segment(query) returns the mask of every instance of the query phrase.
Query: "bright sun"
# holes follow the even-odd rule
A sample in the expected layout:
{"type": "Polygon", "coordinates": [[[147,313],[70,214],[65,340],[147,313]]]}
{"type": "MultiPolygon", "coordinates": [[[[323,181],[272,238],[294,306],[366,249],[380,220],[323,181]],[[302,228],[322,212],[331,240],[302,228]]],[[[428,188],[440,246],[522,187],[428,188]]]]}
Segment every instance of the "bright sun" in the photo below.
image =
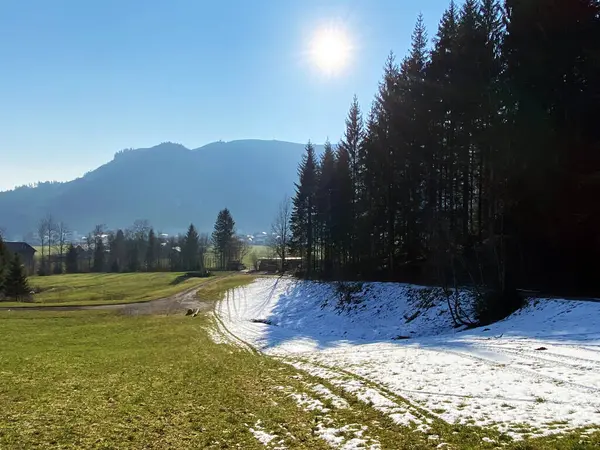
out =
{"type": "Polygon", "coordinates": [[[328,75],[335,75],[341,72],[345,68],[348,63],[352,50],[349,39],[344,31],[338,28],[331,27],[322,29],[315,33],[312,40],[310,50],[311,58],[318,68],[324,73],[328,75]]]}

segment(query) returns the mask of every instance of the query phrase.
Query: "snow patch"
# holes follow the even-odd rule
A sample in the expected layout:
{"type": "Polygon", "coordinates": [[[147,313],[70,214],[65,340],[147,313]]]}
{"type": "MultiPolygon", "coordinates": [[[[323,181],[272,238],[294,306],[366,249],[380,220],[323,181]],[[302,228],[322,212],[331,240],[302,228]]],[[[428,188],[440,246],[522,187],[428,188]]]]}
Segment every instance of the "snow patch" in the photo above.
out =
{"type": "Polygon", "coordinates": [[[281,445],[283,441],[279,441],[277,447],[272,447],[271,442],[279,436],[266,432],[262,425],[261,420],[258,420],[254,426],[249,428],[249,430],[260,443],[267,447],[274,448],[272,449],[283,450],[287,448],[285,446],[281,445]]]}
{"type": "Polygon", "coordinates": [[[428,421],[411,404],[400,404],[385,392],[390,392],[448,422],[489,426],[516,438],[533,431],[540,435],[600,425],[600,303],[546,299],[535,301],[503,321],[484,328],[458,330],[454,328],[444,297],[436,298],[427,288],[393,283],[363,283],[341,309],[335,284],[299,281],[283,278],[265,278],[232,292],[216,306],[216,313],[223,323],[219,331],[231,333],[264,353],[282,358],[371,404],[401,424],[416,424],[418,429],[426,430],[428,421]],[[410,339],[394,340],[399,335],[410,339]],[[359,379],[370,380],[367,385],[359,379]]]}
{"type": "Polygon", "coordinates": [[[348,402],[344,399],[338,396],[333,393],[327,388],[321,384],[311,385],[310,388],[312,390],[320,396],[330,401],[334,408],[340,409],[344,409],[349,408],[348,402]]]}
{"type": "Polygon", "coordinates": [[[363,438],[364,433],[367,429],[367,427],[356,424],[350,424],[339,428],[324,426],[322,423],[317,426],[316,433],[332,447],[344,450],[364,449],[377,450],[381,450],[381,445],[377,442],[373,442],[371,439],[363,438]],[[347,438],[348,435],[355,437],[347,438]]]}

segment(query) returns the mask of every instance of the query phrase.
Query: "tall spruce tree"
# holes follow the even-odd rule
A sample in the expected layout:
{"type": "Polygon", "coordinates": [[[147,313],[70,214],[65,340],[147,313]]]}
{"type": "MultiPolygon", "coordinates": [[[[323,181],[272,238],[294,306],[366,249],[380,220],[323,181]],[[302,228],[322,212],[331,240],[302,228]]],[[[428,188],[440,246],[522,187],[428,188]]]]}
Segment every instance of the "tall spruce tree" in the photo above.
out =
{"type": "Polygon", "coordinates": [[[335,173],[335,155],[331,143],[327,140],[324,146],[324,152],[322,156],[318,173],[318,184],[316,194],[316,212],[317,234],[318,252],[320,256],[320,266],[323,276],[328,278],[332,275],[333,265],[333,212],[335,205],[335,184],[336,180],[335,173]]]}
{"type": "Polygon", "coordinates": [[[114,235],[114,237],[109,241],[110,259],[110,271],[117,273],[123,271],[126,267],[127,257],[126,252],[127,244],[125,236],[123,230],[119,229],[114,235]]]}
{"type": "Polygon", "coordinates": [[[235,230],[235,222],[229,210],[226,208],[219,212],[216,220],[212,237],[212,242],[213,248],[220,262],[220,268],[225,269],[233,256],[233,249],[235,230]]]}
{"type": "Polygon", "coordinates": [[[106,256],[105,245],[103,241],[102,237],[97,237],[94,250],[94,258],[92,270],[94,272],[103,272],[105,269],[106,256]]]}
{"type": "Polygon", "coordinates": [[[378,221],[383,225],[383,245],[385,256],[387,260],[385,264],[388,276],[392,276],[395,270],[396,245],[399,197],[404,194],[399,184],[400,178],[400,168],[397,163],[398,157],[397,153],[400,142],[400,130],[393,125],[398,120],[399,84],[399,69],[396,63],[394,55],[391,51],[385,63],[383,79],[379,86],[379,90],[376,98],[377,106],[376,110],[377,116],[375,121],[376,127],[375,138],[371,150],[376,153],[375,158],[381,171],[378,178],[380,193],[382,197],[378,221]]]}
{"type": "Polygon", "coordinates": [[[29,297],[30,292],[25,269],[18,254],[15,254],[11,261],[5,278],[4,287],[4,292],[7,297],[17,301],[22,301],[29,297]]]}
{"type": "Polygon", "coordinates": [[[314,147],[310,141],[309,141],[305,148],[306,152],[299,167],[299,183],[296,184],[296,193],[291,204],[293,205],[291,222],[292,238],[291,244],[293,251],[303,257],[306,276],[310,278],[312,274],[315,263],[314,258],[314,248],[316,203],[316,196],[318,176],[318,169],[314,147]]]}
{"type": "Polygon", "coordinates": [[[359,210],[358,207],[358,197],[360,193],[360,184],[361,180],[360,169],[360,148],[362,143],[364,131],[364,126],[361,112],[357,97],[355,94],[346,121],[346,129],[338,147],[347,151],[352,185],[351,227],[351,239],[350,260],[355,263],[358,256],[358,251],[356,243],[359,210]]]}
{"type": "Polygon", "coordinates": [[[65,260],[66,272],[70,274],[76,273],[79,271],[78,262],[78,254],[77,250],[71,242],[68,247],[65,260]]]}
{"type": "Polygon", "coordinates": [[[148,242],[146,250],[145,262],[147,271],[154,271],[156,268],[158,256],[159,248],[159,244],[155,233],[153,228],[151,228],[148,237],[148,242]]]}
{"type": "Polygon", "coordinates": [[[360,176],[361,180],[359,185],[361,189],[358,204],[360,215],[358,222],[358,242],[360,246],[358,251],[360,264],[356,271],[364,276],[375,277],[381,270],[384,249],[383,238],[385,231],[385,225],[383,193],[384,186],[381,182],[381,175],[384,169],[384,162],[379,149],[379,128],[377,122],[379,103],[373,102],[366,121],[364,136],[359,151],[360,176]]]}
{"type": "Polygon", "coordinates": [[[181,249],[181,257],[183,264],[185,270],[192,271],[199,270],[204,266],[201,263],[199,255],[200,239],[199,235],[194,225],[191,223],[183,240],[183,245],[181,249]]]}
{"type": "Polygon", "coordinates": [[[334,205],[332,213],[332,233],[334,250],[335,254],[334,261],[334,268],[337,276],[339,277],[345,272],[352,262],[351,253],[353,248],[354,218],[353,202],[354,194],[354,186],[352,178],[352,173],[350,155],[345,147],[341,146],[337,148],[335,156],[335,178],[334,205]]]}
{"type": "Polygon", "coordinates": [[[399,76],[398,110],[394,126],[401,131],[395,154],[395,162],[398,172],[396,185],[399,189],[397,194],[399,211],[397,241],[402,263],[412,263],[419,256],[423,237],[421,230],[425,200],[425,159],[424,149],[429,146],[429,109],[425,99],[426,84],[425,79],[428,63],[427,36],[423,16],[419,15],[414,29],[410,54],[403,61],[399,76]]]}

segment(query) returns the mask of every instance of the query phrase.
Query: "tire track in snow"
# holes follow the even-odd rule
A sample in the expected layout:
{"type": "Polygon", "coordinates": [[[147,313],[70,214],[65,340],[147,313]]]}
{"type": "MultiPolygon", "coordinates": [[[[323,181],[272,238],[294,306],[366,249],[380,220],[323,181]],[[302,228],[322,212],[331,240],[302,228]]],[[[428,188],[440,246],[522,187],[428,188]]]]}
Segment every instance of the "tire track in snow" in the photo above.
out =
{"type": "Polygon", "coordinates": [[[457,356],[481,362],[489,366],[500,368],[533,378],[540,380],[544,380],[555,384],[558,383],[565,384],[583,391],[595,394],[600,394],[600,388],[586,385],[570,381],[539,373],[533,370],[520,367],[515,367],[510,364],[500,363],[497,361],[467,353],[461,352],[440,347],[430,348],[426,349],[430,351],[457,356]]]}
{"type": "Polygon", "coordinates": [[[569,368],[575,368],[584,371],[595,370],[600,372],[600,361],[599,361],[576,357],[568,357],[548,351],[542,353],[524,349],[512,348],[504,348],[500,346],[492,346],[478,344],[474,345],[479,348],[489,350],[498,353],[512,355],[516,355],[520,357],[545,363],[545,364],[558,365],[569,368]],[[581,364],[574,364],[569,361],[577,361],[581,364]],[[545,357],[538,355],[544,355],[545,357]]]}
{"type": "Polygon", "coordinates": [[[406,426],[416,425],[418,430],[425,432],[429,430],[429,426],[433,421],[429,416],[429,411],[420,408],[394,393],[382,385],[352,372],[304,359],[287,357],[277,357],[289,364],[312,375],[325,380],[332,385],[355,397],[362,402],[390,417],[396,424],[406,426]],[[347,378],[351,379],[350,383],[347,378]]]}

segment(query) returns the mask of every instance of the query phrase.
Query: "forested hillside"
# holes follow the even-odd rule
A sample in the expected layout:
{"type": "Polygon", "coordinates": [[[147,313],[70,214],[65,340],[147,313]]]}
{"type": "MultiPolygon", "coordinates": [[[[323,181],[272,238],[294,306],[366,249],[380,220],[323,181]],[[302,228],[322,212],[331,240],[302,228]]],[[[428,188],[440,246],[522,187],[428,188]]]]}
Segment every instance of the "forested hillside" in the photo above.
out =
{"type": "Polygon", "coordinates": [[[43,183],[35,187],[23,187],[7,192],[0,192],[0,227],[5,228],[5,235],[19,239],[28,232],[36,233],[40,219],[50,213],[57,220],[67,223],[72,230],[85,234],[99,224],[114,229],[127,226],[138,219],[147,219],[160,231],[172,233],[183,232],[192,220],[202,232],[211,230],[217,213],[225,205],[235,212],[240,231],[254,232],[268,229],[281,199],[292,192],[297,165],[301,158],[303,145],[278,141],[243,140],[228,142],[216,142],[192,151],[178,144],[166,143],[147,149],[126,150],[117,153],[112,161],[88,173],[81,178],[65,183],[43,183]]]}
{"type": "Polygon", "coordinates": [[[335,151],[329,146],[320,160],[307,145],[294,202],[292,228],[294,249],[305,257],[308,277],[392,279],[452,286],[462,283],[481,285],[505,293],[515,288],[533,288],[569,293],[598,293],[597,262],[600,258],[600,128],[597,123],[600,111],[600,2],[593,0],[467,0],[460,8],[452,1],[430,40],[421,16],[412,34],[412,48],[403,59],[390,54],[372,107],[363,118],[356,98],[349,112],[344,139],[335,151]]]}

